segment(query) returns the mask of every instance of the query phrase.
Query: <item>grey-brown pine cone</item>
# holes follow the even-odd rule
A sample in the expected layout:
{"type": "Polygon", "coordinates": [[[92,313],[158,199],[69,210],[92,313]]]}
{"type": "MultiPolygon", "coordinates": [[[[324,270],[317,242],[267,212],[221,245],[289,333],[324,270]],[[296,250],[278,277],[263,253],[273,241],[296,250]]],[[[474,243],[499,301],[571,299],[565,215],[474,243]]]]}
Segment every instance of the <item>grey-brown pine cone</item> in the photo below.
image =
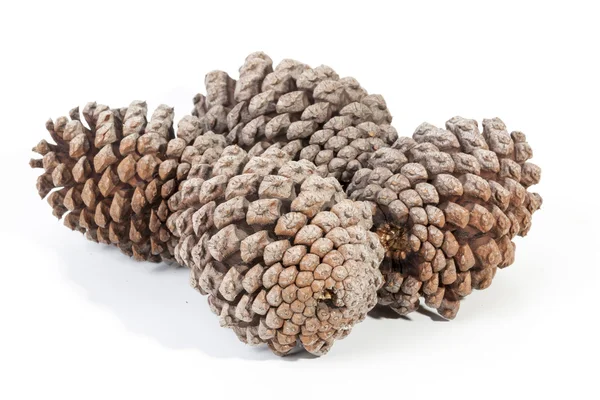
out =
{"type": "Polygon", "coordinates": [[[474,289],[483,289],[489,286],[498,268],[503,268],[513,263],[515,255],[515,245],[512,240],[515,235],[525,236],[530,228],[532,215],[542,204],[541,196],[527,189],[540,181],[541,169],[528,161],[532,156],[532,151],[523,133],[516,131],[509,134],[505,125],[500,119],[484,119],[482,134],[476,121],[455,116],[446,123],[446,129],[441,129],[427,123],[420,125],[411,138],[401,138],[390,148],[380,149],[369,161],[369,168],[359,170],[347,190],[350,199],[371,201],[377,204],[375,227],[387,251],[381,270],[386,281],[379,293],[379,302],[390,307],[402,315],[418,308],[420,298],[446,318],[454,318],[459,308],[459,301],[474,289]]]}
{"type": "Polygon", "coordinates": [[[285,59],[274,68],[271,58],[262,52],[249,54],[239,71],[240,77],[236,82],[223,71],[213,71],[206,75],[205,83],[207,95],[198,94],[194,99],[194,109],[192,113],[197,118],[196,123],[218,133],[224,134],[230,144],[236,144],[246,150],[259,146],[266,148],[272,144],[300,140],[304,148],[297,157],[314,163],[322,175],[335,177],[344,184],[350,181],[356,171],[365,166],[370,154],[383,147],[388,147],[397,139],[397,132],[390,124],[392,119],[382,95],[369,95],[354,78],[340,78],[334,70],[326,66],[312,68],[295,60],[285,59]]]}
{"type": "Polygon", "coordinates": [[[84,233],[88,239],[117,246],[125,253],[139,260],[170,261],[176,242],[164,224],[170,214],[167,202],[178,187],[180,181],[187,177],[192,162],[211,162],[218,158],[226,144],[223,137],[209,132],[205,134],[199,127],[190,126],[185,117],[179,125],[178,138],[174,138],[173,125],[174,112],[172,108],[164,105],[159,106],[147,121],[147,103],[135,100],[127,108],[115,109],[89,102],[82,112],[88,126],[81,122],[78,108],[70,111],[70,118],[63,117],[47,122],[46,126],[55,144],[43,140],[33,149],[44,157],[30,162],[31,166],[45,170],[36,183],[41,198],[47,197],[56,217],[63,218],[66,226],[84,233]]]}
{"type": "Polygon", "coordinates": [[[297,151],[297,146],[276,144],[258,156],[252,157],[237,145],[228,146],[213,166],[206,164],[197,168],[203,172],[183,182],[179,191],[170,200],[171,208],[177,211],[168,219],[168,226],[179,239],[175,254],[178,262],[191,268],[191,285],[208,297],[211,308],[219,317],[221,325],[232,329],[242,341],[251,344],[267,343],[276,354],[284,355],[293,350],[298,343],[311,353],[319,355],[327,352],[335,340],[346,336],[354,324],[365,318],[366,314],[377,302],[377,291],[383,282],[378,267],[385,253],[375,233],[369,231],[372,225],[372,209],[367,203],[347,200],[338,181],[333,178],[323,178],[314,164],[305,160],[291,161],[297,151]]]}

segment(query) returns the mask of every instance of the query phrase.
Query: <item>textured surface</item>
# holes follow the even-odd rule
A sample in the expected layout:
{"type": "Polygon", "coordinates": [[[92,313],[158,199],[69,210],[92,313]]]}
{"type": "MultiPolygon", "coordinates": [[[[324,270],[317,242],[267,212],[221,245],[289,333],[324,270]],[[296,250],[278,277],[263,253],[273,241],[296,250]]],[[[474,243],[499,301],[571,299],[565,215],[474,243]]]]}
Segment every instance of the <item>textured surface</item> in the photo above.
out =
{"type": "Polygon", "coordinates": [[[173,135],[173,109],[163,105],[156,110],[149,121],[146,117],[147,109],[145,102],[134,102],[127,108],[115,109],[89,102],[83,111],[87,126],[81,121],[78,108],[70,111],[70,118],[61,117],[54,121],[48,121],[46,127],[55,143],[51,144],[43,140],[32,150],[44,156],[41,160],[31,160],[31,167],[44,168],[44,173],[37,179],[37,187],[40,197],[46,197],[56,218],[64,218],[65,226],[83,232],[89,240],[117,245],[123,252],[138,259],[151,260],[170,259],[173,246],[172,238],[164,224],[168,215],[167,200],[176,188],[175,180],[186,172],[177,168],[177,160],[166,160],[166,143],[173,135]]]}
{"type": "Polygon", "coordinates": [[[483,120],[482,134],[476,121],[455,117],[446,122],[446,129],[441,129],[427,123],[420,125],[411,138],[401,138],[390,148],[379,149],[369,161],[369,167],[358,171],[348,189],[349,198],[377,203],[375,227],[387,251],[387,256],[381,267],[386,283],[379,293],[381,304],[389,306],[400,314],[406,314],[418,308],[420,298],[446,318],[454,318],[459,309],[460,299],[470,294],[473,289],[485,289],[490,285],[497,269],[506,267],[514,262],[515,246],[511,239],[516,235],[525,236],[530,228],[532,215],[542,204],[541,196],[527,189],[540,181],[541,169],[528,161],[532,156],[532,151],[523,133],[516,131],[509,134],[503,122],[497,118],[483,120]]]}
{"type": "Polygon", "coordinates": [[[46,195],[56,217],[64,219],[66,226],[85,233],[90,240],[116,245],[124,252],[140,260],[170,260],[176,242],[163,225],[172,211],[167,205],[170,197],[187,177],[201,176],[217,160],[227,143],[235,143],[248,152],[248,157],[260,155],[272,145],[285,146],[292,159],[308,160],[315,164],[320,175],[334,177],[346,184],[359,168],[365,165],[371,153],[392,143],[397,137],[383,97],[379,95],[368,95],[353,78],[340,78],[330,67],[322,66],[312,69],[306,65],[289,59],[283,60],[274,70],[270,58],[262,52],[249,54],[240,70],[240,76],[237,82],[221,71],[212,71],[205,77],[206,95],[197,95],[194,100],[194,111],[179,121],[175,138],[173,126],[174,113],[172,107],[160,106],[148,122],[146,103],[135,101],[128,108],[116,109],[90,102],[83,112],[87,125],[82,122],[77,109],[71,110],[70,118],[62,117],[46,125],[56,144],[41,142],[33,149],[45,157],[31,161],[31,166],[46,170],[37,180],[38,192],[43,199],[46,195]]]}
{"type": "Polygon", "coordinates": [[[335,340],[346,336],[354,324],[360,321],[377,302],[377,291],[383,282],[378,267],[385,253],[376,235],[370,231],[372,210],[367,203],[347,200],[337,179],[319,177],[317,168],[308,161],[289,161],[295,154],[286,152],[296,146],[283,146],[275,145],[259,156],[251,158],[237,145],[228,146],[213,166],[207,164],[197,168],[204,172],[183,182],[181,190],[170,199],[171,208],[177,211],[168,219],[168,226],[179,239],[175,254],[178,262],[191,268],[191,285],[208,297],[211,308],[219,317],[221,325],[232,328],[241,341],[251,344],[268,343],[274,352],[282,355],[291,351],[298,342],[309,352],[320,355],[327,352],[335,340]]]}
{"type": "Polygon", "coordinates": [[[239,71],[239,79],[235,81],[222,71],[212,71],[205,76],[206,96],[199,94],[194,98],[194,109],[192,113],[198,124],[217,133],[225,134],[229,144],[236,144],[246,150],[259,146],[266,147],[274,143],[283,143],[300,140],[304,148],[296,157],[314,162],[322,175],[335,177],[343,183],[349,182],[356,171],[366,165],[366,161],[371,153],[394,142],[398,135],[390,124],[392,119],[382,95],[369,95],[353,77],[342,78],[331,68],[323,65],[313,68],[296,60],[284,59],[273,69],[271,58],[262,52],[249,54],[239,71]]]}
{"type": "Polygon", "coordinates": [[[299,342],[313,354],[323,354],[373,307],[373,293],[381,286],[381,271],[385,283],[379,291],[379,302],[404,315],[418,308],[420,298],[446,318],[455,318],[462,297],[489,286],[497,270],[513,263],[515,248],[512,237],[528,233],[533,212],[541,206],[541,196],[526,190],[540,180],[541,169],[527,160],[533,155],[521,131],[509,133],[500,119],[484,120],[482,134],[476,121],[455,117],[442,130],[424,122],[411,137],[398,138],[382,96],[369,94],[352,78],[341,78],[327,66],[312,67],[286,58],[273,70],[271,58],[261,52],[248,55],[236,81],[220,70],[205,75],[206,95],[195,96],[193,113],[180,120],[175,138],[173,127],[173,109],[161,105],[147,122],[145,102],[134,102],[127,108],[113,110],[90,102],[83,113],[90,129],[79,120],[79,110],[46,125],[56,144],[41,143],[33,149],[45,157],[30,164],[46,171],[38,178],[38,190],[68,227],[84,232],[89,239],[114,245],[139,260],[175,260],[191,268],[192,285],[208,297],[223,326],[231,327],[242,340],[252,344],[267,342],[277,354],[287,354],[299,342]],[[360,214],[364,221],[343,223],[339,214],[360,214]],[[344,188],[352,200],[345,200],[344,188]],[[388,255],[382,264],[382,250],[388,255]]]}
{"type": "Polygon", "coordinates": [[[83,111],[87,126],[81,121],[78,109],[72,109],[70,116],[47,122],[46,126],[55,144],[42,140],[33,150],[42,155],[42,159],[30,160],[31,167],[45,169],[36,182],[40,197],[46,197],[56,218],[64,218],[64,224],[69,228],[80,231],[90,240],[118,246],[123,252],[140,260],[171,260],[176,240],[172,238],[164,223],[170,214],[167,201],[187,175],[193,162],[211,162],[219,156],[225,144],[223,136],[209,133],[202,135],[203,131],[185,118],[179,123],[178,138],[174,138],[173,123],[174,113],[172,108],[164,105],[159,106],[148,121],[146,102],[134,101],[128,108],[114,109],[94,103],[88,103],[83,111]]]}

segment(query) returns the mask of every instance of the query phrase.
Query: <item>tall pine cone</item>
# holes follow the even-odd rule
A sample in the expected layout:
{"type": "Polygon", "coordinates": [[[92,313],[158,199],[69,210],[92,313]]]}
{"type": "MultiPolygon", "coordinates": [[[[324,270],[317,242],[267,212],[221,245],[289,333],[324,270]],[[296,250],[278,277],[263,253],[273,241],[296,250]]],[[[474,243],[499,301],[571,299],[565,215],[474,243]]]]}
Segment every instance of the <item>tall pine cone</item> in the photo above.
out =
{"type": "Polygon", "coordinates": [[[180,191],[170,199],[171,208],[177,211],[169,218],[168,226],[179,239],[175,254],[179,263],[191,268],[191,285],[209,298],[211,309],[219,316],[221,325],[232,328],[241,341],[251,344],[267,343],[275,353],[282,355],[291,351],[298,341],[309,352],[320,355],[326,353],[336,339],[345,337],[354,324],[365,318],[366,314],[377,302],[377,291],[383,282],[378,267],[385,253],[375,233],[370,232],[372,211],[366,203],[347,200],[337,179],[319,177],[317,167],[307,161],[288,161],[295,155],[286,151],[286,146],[276,145],[251,159],[241,147],[234,145],[226,148],[213,166],[206,164],[196,169],[204,172],[183,182],[180,191]]]}
{"type": "Polygon", "coordinates": [[[397,139],[397,132],[390,124],[392,119],[382,95],[369,95],[354,78],[341,78],[328,66],[320,66],[313,69],[295,60],[284,59],[273,70],[271,58],[262,52],[249,54],[239,72],[240,76],[237,82],[222,71],[213,71],[206,75],[205,83],[207,92],[206,97],[200,94],[195,97],[193,115],[198,118],[197,123],[217,133],[223,133],[230,144],[236,144],[246,150],[259,146],[266,148],[272,144],[301,140],[304,147],[298,158],[314,162],[322,175],[334,177],[347,184],[358,169],[365,166],[370,154],[380,148],[389,146],[397,139]]]}
{"type": "Polygon", "coordinates": [[[147,122],[147,103],[135,100],[128,108],[115,109],[89,102],[83,111],[89,129],[81,122],[78,108],[70,111],[70,118],[60,117],[54,122],[48,121],[46,126],[56,144],[50,144],[43,139],[33,150],[43,155],[43,159],[32,160],[30,166],[46,170],[38,179],[37,186],[41,198],[47,197],[55,216],[64,219],[65,226],[84,233],[89,240],[118,246],[123,252],[140,260],[171,260],[176,242],[164,224],[170,213],[167,202],[178,187],[179,182],[186,177],[193,161],[210,162],[217,158],[225,145],[224,137],[210,133],[203,135],[201,129],[189,126],[185,119],[180,123],[179,138],[173,140],[173,109],[164,105],[159,106],[147,122]]]}
{"type": "Polygon", "coordinates": [[[417,128],[412,138],[400,138],[393,147],[378,150],[369,161],[369,168],[359,170],[347,190],[350,198],[357,200],[370,200],[377,204],[375,228],[387,252],[381,269],[386,281],[379,293],[379,302],[390,307],[402,315],[418,308],[420,296],[446,318],[454,318],[459,308],[459,300],[471,293],[472,289],[483,289],[489,286],[498,268],[504,268],[514,262],[515,246],[511,239],[516,235],[525,236],[530,228],[532,214],[541,207],[542,199],[538,194],[526,190],[540,181],[540,167],[526,161],[532,157],[532,151],[523,133],[515,131],[509,134],[503,122],[497,118],[484,120],[482,135],[476,121],[455,117],[446,123],[447,131],[426,123],[417,128]]]}

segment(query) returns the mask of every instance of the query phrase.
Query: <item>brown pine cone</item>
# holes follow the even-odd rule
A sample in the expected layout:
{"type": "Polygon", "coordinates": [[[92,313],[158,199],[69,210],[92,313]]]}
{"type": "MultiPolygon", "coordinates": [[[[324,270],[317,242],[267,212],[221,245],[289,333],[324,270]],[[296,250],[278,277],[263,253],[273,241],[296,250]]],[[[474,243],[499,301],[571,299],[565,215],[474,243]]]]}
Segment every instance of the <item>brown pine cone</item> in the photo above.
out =
{"type": "Polygon", "coordinates": [[[168,219],[168,226],[179,241],[175,253],[178,262],[191,268],[191,285],[203,294],[208,294],[210,307],[219,317],[221,325],[232,328],[242,342],[252,344],[267,343],[276,354],[283,355],[292,351],[298,342],[311,353],[320,355],[327,352],[335,340],[346,336],[354,324],[365,318],[366,314],[377,302],[377,291],[383,282],[378,267],[385,253],[376,235],[370,231],[372,210],[367,203],[347,200],[337,179],[319,177],[317,167],[307,161],[288,161],[295,155],[276,145],[259,156],[250,158],[242,148],[233,145],[226,148],[213,166],[205,165],[203,175],[186,180],[170,201],[171,208],[177,211],[168,219]]]}
{"type": "Polygon", "coordinates": [[[484,120],[482,135],[476,121],[455,117],[446,123],[447,131],[426,123],[417,128],[412,138],[400,138],[393,147],[379,150],[369,159],[369,168],[359,170],[347,190],[350,198],[356,200],[369,200],[377,204],[375,228],[387,252],[381,268],[386,282],[379,293],[379,304],[387,305],[402,315],[418,308],[420,296],[445,318],[454,318],[459,308],[459,300],[471,293],[472,289],[483,289],[489,286],[498,268],[504,268],[514,262],[515,246],[511,239],[516,235],[525,236],[530,228],[532,214],[543,204],[540,195],[526,190],[540,181],[541,170],[537,165],[527,162],[533,155],[523,133],[515,131],[509,134],[503,122],[497,118],[484,120]]]}
{"type": "Polygon", "coordinates": [[[240,77],[237,82],[221,70],[208,73],[205,80],[207,97],[200,94],[195,97],[193,114],[199,117],[203,125],[217,133],[225,134],[229,143],[236,144],[246,150],[258,146],[267,147],[272,144],[300,140],[304,148],[298,157],[315,163],[322,175],[335,177],[343,183],[349,182],[356,171],[366,165],[366,161],[371,153],[383,147],[388,147],[397,139],[397,132],[390,124],[392,119],[382,95],[369,95],[354,78],[341,78],[328,66],[320,66],[313,69],[297,61],[286,59],[281,61],[274,70],[271,59],[266,54],[260,52],[249,55],[240,70],[240,77]]]}
{"type": "Polygon", "coordinates": [[[135,100],[128,108],[110,110],[107,106],[88,103],[82,113],[90,129],[82,123],[77,107],[70,112],[70,118],[62,117],[45,124],[56,145],[42,140],[33,150],[44,156],[42,160],[31,160],[31,167],[42,168],[46,171],[38,178],[37,187],[41,198],[47,197],[55,216],[64,219],[65,226],[84,233],[89,240],[116,245],[125,253],[139,260],[171,260],[176,241],[164,224],[170,213],[167,202],[178,187],[178,182],[187,177],[192,162],[211,162],[219,156],[226,143],[223,136],[209,133],[203,135],[194,117],[186,117],[179,124],[178,139],[173,138],[173,109],[164,105],[159,106],[147,122],[147,103],[135,100]]]}

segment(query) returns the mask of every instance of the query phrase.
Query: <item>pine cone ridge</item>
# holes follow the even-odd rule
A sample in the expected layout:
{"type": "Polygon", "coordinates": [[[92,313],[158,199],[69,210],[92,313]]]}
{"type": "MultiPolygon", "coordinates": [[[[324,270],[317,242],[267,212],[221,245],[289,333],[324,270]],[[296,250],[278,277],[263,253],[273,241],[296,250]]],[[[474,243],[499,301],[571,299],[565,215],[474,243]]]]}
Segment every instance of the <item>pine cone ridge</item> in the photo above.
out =
{"type": "Polygon", "coordinates": [[[446,122],[446,130],[425,123],[418,127],[412,138],[400,137],[392,147],[379,150],[368,160],[369,168],[358,170],[346,191],[352,200],[371,201],[377,205],[374,219],[375,229],[386,252],[381,268],[386,282],[379,292],[379,303],[390,307],[402,315],[411,312],[418,307],[420,298],[446,318],[454,318],[459,308],[459,301],[476,289],[485,289],[490,285],[497,269],[506,267],[514,262],[515,246],[512,240],[515,235],[525,236],[531,227],[531,216],[542,204],[541,196],[526,189],[540,181],[541,169],[528,161],[533,155],[523,133],[516,131],[509,134],[503,122],[497,118],[483,120],[483,135],[476,121],[456,117],[446,122]]]}
{"type": "Polygon", "coordinates": [[[377,302],[377,291],[383,281],[378,268],[383,256],[383,249],[374,233],[370,232],[372,210],[366,203],[347,200],[337,179],[320,177],[316,166],[306,160],[290,161],[295,154],[285,152],[286,146],[277,143],[259,156],[251,157],[236,144],[225,148],[219,160],[203,169],[204,176],[187,179],[170,201],[173,213],[167,222],[171,232],[180,239],[174,253],[178,262],[189,267],[192,286],[207,296],[211,308],[218,316],[222,326],[231,328],[243,342],[251,344],[267,343],[276,354],[283,355],[293,350],[298,343],[309,352],[319,355],[326,353],[335,340],[346,336],[354,324],[361,321],[377,302]]]}
{"type": "Polygon", "coordinates": [[[342,78],[331,68],[323,65],[315,68],[294,60],[284,59],[274,69],[272,59],[261,51],[249,55],[240,69],[237,82],[224,71],[213,71],[206,75],[205,83],[207,95],[198,94],[194,99],[193,117],[196,124],[225,135],[229,144],[236,144],[253,155],[275,143],[287,143],[300,140],[302,149],[298,157],[313,162],[318,168],[321,175],[335,177],[344,185],[348,183],[356,171],[365,166],[370,154],[383,147],[390,147],[397,138],[397,131],[390,125],[392,118],[382,95],[369,95],[354,78],[342,78]]]}
{"type": "Polygon", "coordinates": [[[71,229],[84,233],[89,240],[116,245],[125,253],[137,259],[154,261],[171,260],[175,242],[164,223],[170,214],[167,202],[178,186],[179,181],[185,178],[190,168],[188,163],[180,162],[180,154],[175,153],[173,125],[174,109],[164,105],[159,106],[148,122],[146,102],[134,101],[128,108],[114,109],[94,103],[88,103],[82,112],[89,128],[81,122],[78,107],[70,111],[70,118],[60,117],[54,122],[48,120],[46,127],[56,144],[51,144],[43,140],[32,150],[44,156],[42,160],[31,160],[30,165],[35,168],[44,168],[44,173],[38,178],[37,187],[41,198],[47,197],[56,218],[64,218],[64,224],[71,229]]]}

